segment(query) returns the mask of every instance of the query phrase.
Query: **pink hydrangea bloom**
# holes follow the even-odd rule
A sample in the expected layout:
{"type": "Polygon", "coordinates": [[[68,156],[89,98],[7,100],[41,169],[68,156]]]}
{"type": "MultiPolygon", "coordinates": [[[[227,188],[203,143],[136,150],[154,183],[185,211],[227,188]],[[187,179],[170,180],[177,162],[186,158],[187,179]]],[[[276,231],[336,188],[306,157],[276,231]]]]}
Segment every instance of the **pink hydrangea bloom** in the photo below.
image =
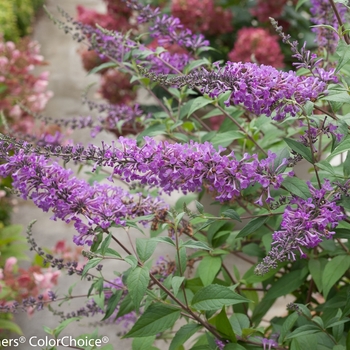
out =
{"type": "Polygon", "coordinates": [[[278,35],[271,35],[266,29],[260,28],[243,28],[237,32],[237,39],[233,49],[228,55],[229,60],[236,62],[256,62],[254,63],[269,65],[278,68],[283,68],[284,66],[283,60],[284,58],[278,43],[278,35]]]}
{"type": "Polygon", "coordinates": [[[198,32],[210,35],[218,35],[228,33],[232,31],[232,14],[230,11],[226,10],[219,6],[215,6],[214,0],[172,0],[172,5],[171,9],[173,17],[178,17],[183,25],[194,32],[198,32]]]}

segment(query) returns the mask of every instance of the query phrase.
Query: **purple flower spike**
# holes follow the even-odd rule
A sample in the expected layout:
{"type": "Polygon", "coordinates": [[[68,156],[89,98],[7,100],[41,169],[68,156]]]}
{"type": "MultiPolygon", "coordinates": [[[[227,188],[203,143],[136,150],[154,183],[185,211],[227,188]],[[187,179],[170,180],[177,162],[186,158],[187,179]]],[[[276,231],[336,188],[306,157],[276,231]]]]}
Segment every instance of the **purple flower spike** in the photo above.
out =
{"type": "Polygon", "coordinates": [[[295,253],[299,253],[303,259],[306,255],[301,248],[314,248],[325,239],[330,239],[336,233],[332,231],[345,216],[340,206],[336,205],[337,195],[332,194],[333,188],[328,180],[325,179],[321,189],[317,189],[309,182],[307,183],[312,197],[306,200],[299,197],[293,197],[288,206],[286,207],[281,225],[281,230],[274,232],[273,237],[272,248],[267,257],[257,266],[255,270],[257,274],[265,274],[269,269],[277,267],[277,262],[287,260],[296,261],[295,253]]]}
{"type": "Polygon", "coordinates": [[[137,199],[124,190],[116,186],[96,183],[91,186],[85,181],[75,178],[72,171],[62,168],[58,163],[50,161],[43,156],[32,155],[26,155],[21,150],[17,154],[7,157],[7,163],[0,165],[0,176],[5,177],[12,175],[13,181],[13,188],[17,189],[24,199],[30,198],[40,208],[45,212],[52,210],[54,214],[52,220],[60,219],[68,223],[72,221],[79,234],[72,239],[77,245],[92,244],[94,237],[94,228],[99,227],[107,231],[114,224],[125,225],[125,216],[133,217],[151,214],[159,210],[167,208],[166,204],[158,198],[148,197],[144,198],[140,195],[137,199]]]}

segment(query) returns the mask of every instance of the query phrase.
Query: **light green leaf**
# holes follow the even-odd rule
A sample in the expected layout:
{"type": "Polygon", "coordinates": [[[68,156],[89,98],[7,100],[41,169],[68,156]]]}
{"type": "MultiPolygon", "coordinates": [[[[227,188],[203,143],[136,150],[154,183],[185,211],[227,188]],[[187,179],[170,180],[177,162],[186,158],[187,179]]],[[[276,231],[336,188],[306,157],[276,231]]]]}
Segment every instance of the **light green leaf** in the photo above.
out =
{"type": "Polygon", "coordinates": [[[245,237],[251,234],[256,232],[268,219],[269,218],[265,216],[263,217],[259,217],[250,221],[238,234],[236,237],[236,238],[245,237]]]}
{"type": "Polygon", "coordinates": [[[98,66],[93,68],[93,69],[88,72],[88,75],[95,74],[101,71],[102,70],[109,68],[113,68],[117,66],[118,65],[114,62],[105,62],[98,66]]]}
{"type": "Polygon", "coordinates": [[[309,148],[303,145],[302,143],[292,139],[286,138],[284,140],[290,148],[299,154],[305,159],[311,163],[313,163],[312,154],[309,148]]]}
{"type": "Polygon", "coordinates": [[[154,237],[150,240],[157,242],[164,243],[166,243],[170,245],[175,246],[175,244],[173,240],[169,237],[154,237]]]}
{"type": "Polygon", "coordinates": [[[137,238],[136,241],[136,248],[137,254],[140,260],[143,262],[147,261],[150,258],[154,252],[157,245],[157,242],[151,239],[152,240],[148,239],[137,238]]]}
{"type": "Polygon", "coordinates": [[[105,314],[102,320],[100,321],[102,321],[109,318],[114,312],[115,311],[123,293],[123,290],[116,290],[113,294],[108,300],[105,314]]]}
{"type": "Polygon", "coordinates": [[[210,256],[205,256],[201,261],[198,267],[197,272],[204,286],[211,284],[214,280],[218,272],[220,271],[222,263],[222,259],[220,257],[210,256]]]}
{"type": "Polygon", "coordinates": [[[187,114],[187,118],[188,117],[193,113],[199,109],[202,108],[207,105],[213,103],[213,100],[205,97],[203,96],[202,96],[195,98],[187,114]]]}
{"type": "Polygon", "coordinates": [[[279,280],[274,283],[265,295],[264,300],[276,299],[277,298],[291,293],[300,287],[304,280],[308,272],[309,271],[305,268],[301,270],[296,270],[282,276],[279,280]]]}
{"type": "Polygon", "coordinates": [[[297,312],[293,312],[295,313],[290,314],[285,320],[283,324],[281,332],[280,331],[279,343],[282,343],[284,340],[289,331],[291,330],[297,320],[299,316],[297,312]]]}
{"type": "Polygon", "coordinates": [[[136,257],[132,255],[131,255],[124,257],[124,261],[128,263],[134,270],[138,264],[138,262],[136,257]]]}
{"type": "Polygon", "coordinates": [[[187,241],[180,244],[180,247],[184,247],[189,248],[196,249],[213,250],[205,243],[200,241],[196,241],[191,239],[187,241]]]}
{"type": "Polygon", "coordinates": [[[233,141],[239,139],[244,138],[244,136],[241,132],[233,130],[224,132],[221,133],[217,133],[210,141],[216,149],[219,146],[226,147],[230,145],[233,141]]]}
{"type": "Polygon", "coordinates": [[[173,290],[173,294],[176,296],[178,293],[179,289],[185,278],[185,277],[174,276],[172,279],[171,283],[172,285],[173,290]]]}
{"type": "Polygon", "coordinates": [[[250,322],[248,317],[244,314],[238,313],[233,313],[229,320],[233,330],[237,335],[242,336],[242,333],[243,329],[246,329],[250,327],[250,322]]]}
{"type": "Polygon", "coordinates": [[[282,186],[284,186],[290,193],[295,195],[306,200],[306,199],[310,197],[310,191],[305,181],[298,179],[300,178],[294,177],[288,177],[282,182],[282,186]]]}
{"type": "Polygon", "coordinates": [[[92,258],[92,259],[88,261],[86,265],[84,267],[81,277],[83,278],[88,272],[91,269],[98,265],[102,260],[102,258],[92,258]]]}
{"type": "Polygon", "coordinates": [[[109,246],[111,241],[112,233],[110,232],[104,240],[101,245],[101,255],[105,255],[106,251],[109,246]]]}
{"type": "Polygon", "coordinates": [[[325,259],[310,259],[308,265],[309,270],[319,292],[322,292],[323,287],[322,284],[322,276],[327,260],[325,259]]]}
{"type": "Polygon", "coordinates": [[[210,311],[211,310],[220,310],[223,306],[227,306],[247,302],[249,302],[249,300],[232,291],[232,290],[227,287],[221,285],[213,284],[200,289],[195,295],[192,300],[192,307],[198,310],[210,311]]]}
{"type": "Polygon", "coordinates": [[[343,173],[346,178],[349,178],[350,176],[350,152],[348,152],[345,160],[343,163],[343,173]]]}
{"type": "Polygon", "coordinates": [[[349,269],[350,265],[350,256],[346,255],[335,256],[331,261],[328,261],[323,272],[322,279],[323,291],[323,295],[326,299],[330,290],[335,284],[345,273],[349,269]]]}
{"type": "Polygon", "coordinates": [[[65,320],[60,323],[59,326],[54,329],[52,333],[55,337],[58,337],[59,335],[70,323],[80,320],[83,317],[74,317],[65,320]]]}
{"type": "Polygon", "coordinates": [[[333,151],[326,159],[327,160],[329,160],[333,158],[337,155],[350,150],[350,138],[347,138],[336,147],[333,151]]]}
{"type": "MultiPolygon", "coordinates": [[[[215,323],[216,329],[232,342],[236,343],[237,339],[232,326],[226,314],[224,306],[221,311],[215,318],[215,323]]],[[[210,323],[212,323],[211,320],[210,323]]]]}
{"type": "Polygon", "coordinates": [[[130,295],[137,312],[141,302],[147,290],[150,278],[148,269],[145,267],[137,267],[129,273],[126,283],[128,288],[128,291],[130,295]]]}
{"type": "Polygon", "coordinates": [[[172,340],[170,346],[169,345],[169,350],[179,350],[182,345],[193,335],[199,331],[202,327],[201,325],[197,324],[186,324],[179,329],[172,340]]]}
{"type": "Polygon", "coordinates": [[[335,175],[334,169],[333,168],[331,164],[330,166],[330,163],[324,160],[322,161],[321,161],[315,164],[317,167],[333,175],[335,175]]]}
{"type": "Polygon", "coordinates": [[[173,327],[180,315],[180,310],[169,305],[161,304],[151,304],[136,322],[132,328],[124,337],[127,338],[146,337],[158,334],[173,327]]]}
{"type": "Polygon", "coordinates": [[[152,336],[146,337],[134,338],[132,344],[132,350],[149,350],[155,340],[156,336],[154,335],[152,336]]]}
{"type": "Polygon", "coordinates": [[[239,214],[234,210],[232,209],[229,209],[225,210],[222,214],[222,216],[232,218],[230,219],[236,220],[240,222],[241,222],[241,220],[239,214]]]}
{"type": "Polygon", "coordinates": [[[329,94],[321,99],[322,100],[337,102],[341,102],[343,103],[350,104],[350,96],[348,92],[346,91],[341,91],[343,92],[337,91],[332,90],[334,91],[329,90],[329,94]]]}
{"type": "Polygon", "coordinates": [[[0,329],[6,331],[4,330],[16,333],[22,335],[20,334],[24,334],[23,333],[20,327],[14,322],[10,320],[2,319],[0,319],[0,329]]]}
{"type": "Polygon", "coordinates": [[[298,0],[298,2],[296,6],[296,10],[298,10],[304,3],[308,1],[309,0],[298,0]]]}

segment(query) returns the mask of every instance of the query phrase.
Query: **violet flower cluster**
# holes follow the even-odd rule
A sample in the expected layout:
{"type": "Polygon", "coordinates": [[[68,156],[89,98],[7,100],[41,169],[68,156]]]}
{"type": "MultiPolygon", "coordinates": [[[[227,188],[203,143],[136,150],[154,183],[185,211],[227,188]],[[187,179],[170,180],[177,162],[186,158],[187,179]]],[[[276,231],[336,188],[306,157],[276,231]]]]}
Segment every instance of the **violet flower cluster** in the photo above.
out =
{"type": "Polygon", "coordinates": [[[107,230],[114,225],[125,225],[125,218],[151,214],[168,207],[160,198],[149,197],[143,198],[140,194],[134,197],[124,190],[116,186],[96,183],[91,186],[85,181],[74,177],[72,170],[63,169],[58,163],[50,161],[43,156],[39,156],[34,154],[26,155],[22,150],[12,155],[2,155],[6,163],[0,166],[0,177],[12,176],[14,189],[18,191],[24,199],[30,198],[39,208],[46,212],[52,210],[54,214],[52,220],[60,219],[68,223],[72,221],[79,234],[74,236],[73,241],[78,245],[86,244],[91,245],[95,235],[94,231],[96,227],[107,230]]]}
{"type": "Polygon", "coordinates": [[[134,10],[139,11],[138,21],[140,24],[148,22],[152,23],[149,29],[151,37],[155,38],[159,38],[159,44],[163,45],[176,43],[181,46],[195,51],[201,48],[203,48],[209,45],[209,41],[205,39],[202,34],[193,34],[192,31],[186,28],[181,24],[180,19],[175,17],[164,14],[161,14],[159,8],[154,9],[149,5],[143,6],[136,0],[126,0],[127,4],[134,10]]]}
{"type": "Polygon", "coordinates": [[[316,189],[309,181],[307,184],[309,188],[311,195],[307,200],[294,196],[286,208],[284,212],[280,230],[274,232],[273,237],[272,248],[267,257],[256,267],[255,272],[258,274],[265,274],[269,269],[277,267],[277,262],[286,260],[295,261],[296,252],[302,257],[307,257],[302,248],[314,248],[325,239],[330,239],[336,233],[332,231],[345,216],[341,207],[335,203],[340,198],[336,192],[334,195],[334,190],[329,181],[325,179],[322,185],[321,189],[316,189]]]}
{"type": "MultiPolygon", "coordinates": [[[[141,59],[143,57],[142,52],[146,50],[145,46],[131,39],[121,32],[104,30],[76,21],[63,11],[61,11],[67,23],[54,19],[57,24],[65,30],[66,33],[71,33],[72,37],[79,42],[85,41],[88,45],[88,49],[96,52],[105,59],[107,58],[116,62],[122,63],[128,53],[137,61],[147,63],[150,70],[160,74],[164,74],[175,73],[174,69],[181,70],[193,59],[192,56],[184,52],[180,53],[163,52],[159,54],[159,57],[153,54],[141,59]]],[[[190,48],[192,44],[191,38],[197,42],[197,46],[200,47],[200,41],[196,36],[190,35],[187,37],[189,31],[182,31],[183,40],[172,40],[179,44],[186,42],[185,47],[190,48]]],[[[159,39],[159,45],[169,42],[169,32],[164,29],[166,36],[154,35],[159,39]]],[[[176,29],[183,28],[179,23],[176,29]]],[[[206,41],[202,44],[208,45],[210,43],[206,41]]],[[[157,13],[156,11],[154,18],[156,18],[157,13]]]]}
{"type": "MultiPolygon", "coordinates": [[[[110,146],[103,142],[101,148],[90,144],[86,149],[80,145],[74,147],[69,145],[64,147],[39,149],[2,135],[3,143],[0,143],[0,155],[6,155],[8,144],[20,152],[12,157],[5,157],[9,163],[1,166],[5,175],[17,171],[22,166],[20,158],[33,157],[43,163],[46,157],[60,157],[66,162],[72,160],[80,162],[91,161],[95,163],[93,169],[99,166],[106,166],[114,168],[113,173],[120,176],[124,181],[139,181],[143,184],[159,187],[167,193],[178,190],[185,192],[192,192],[201,191],[203,184],[209,191],[217,193],[216,199],[222,202],[241,196],[241,191],[255,184],[260,184],[267,195],[267,202],[271,201],[270,187],[279,188],[284,178],[281,171],[288,162],[285,158],[279,166],[275,167],[276,154],[269,151],[267,158],[259,160],[257,154],[250,155],[246,153],[239,160],[233,152],[227,155],[220,154],[226,149],[219,146],[219,152],[208,142],[201,144],[192,141],[188,144],[157,142],[151,138],[145,137],[143,146],[137,146],[136,140],[119,137],[119,147],[114,142],[110,146]],[[45,156],[36,158],[32,153],[41,154],[45,156]]],[[[163,204],[158,201],[154,205],[160,208],[163,204]]],[[[28,172],[29,165],[19,172],[28,172]]],[[[59,173],[54,177],[60,177],[59,173]]],[[[99,200],[103,203],[103,197],[99,200]]],[[[258,204],[262,203],[261,198],[258,204]]],[[[22,184],[26,190],[26,185],[22,184]]],[[[81,191],[79,197],[83,195],[81,191]]],[[[289,175],[293,175],[292,171],[289,175]]]]}
{"type": "Polygon", "coordinates": [[[257,155],[244,154],[242,159],[238,160],[233,152],[227,155],[220,155],[225,149],[221,148],[217,152],[211,143],[200,144],[192,141],[188,144],[162,142],[158,143],[151,138],[145,136],[145,144],[139,148],[135,140],[120,137],[119,141],[122,149],[112,148],[110,152],[106,150],[104,164],[114,166],[114,174],[120,175],[125,181],[141,181],[141,183],[162,188],[165,192],[169,193],[174,190],[180,189],[185,192],[201,191],[204,184],[210,192],[217,192],[216,200],[226,201],[240,196],[242,190],[257,183],[262,185],[269,198],[269,186],[279,188],[283,180],[283,176],[274,169],[275,154],[269,152],[267,159],[259,160],[257,155]],[[106,159],[109,155],[110,160],[106,159]]]}
{"type": "Polygon", "coordinates": [[[145,75],[163,84],[174,85],[178,87],[187,86],[191,88],[199,87],[203,93],[208,94],[210,98],[215,98],[228,91],[232,92],[226,102],[225,100],[225,105],[242,105],[249,111],[258,115],[264,114],[268,116],[273,116],[273,119],[279,121],[284,119],[289,112],[293,117],[301,110],[301,106],[310,100],[315,100],[322,94],[327,94],[327,82],[334,81],[333,76],[334,70],[323,74],[323,78],[311,76],[299,76],[293,71],[286,72],[277,70],[273,67],[264,65],[258,65],[253,63],[227,62],[224,68],[215,63],[215,70],[209,71],[202,69],[202,71],[195,71],[188,74],[175,77],[158,76],[154,74],[143,71],[145,75]]]}
{"type": "MultiPolygon", "coordinates": [[[[331,26],[337,31],[340,26],[337,18],[334,12],[329,0],[310,0],[311,4],[310,11],[312,16],[310,21],[316,25],[326,25],[331,26]]],[[[338,34],[334,31],[324,27],[316,27],[311,30],[317,35],[315,41],[319,46],[327,49],[330,53],[334,53],[339,40],[338,34]]],[[[347,9],[345,5],[340,3],[336,3],[335,5],[342,23],[346,22],[347,9]]]]}

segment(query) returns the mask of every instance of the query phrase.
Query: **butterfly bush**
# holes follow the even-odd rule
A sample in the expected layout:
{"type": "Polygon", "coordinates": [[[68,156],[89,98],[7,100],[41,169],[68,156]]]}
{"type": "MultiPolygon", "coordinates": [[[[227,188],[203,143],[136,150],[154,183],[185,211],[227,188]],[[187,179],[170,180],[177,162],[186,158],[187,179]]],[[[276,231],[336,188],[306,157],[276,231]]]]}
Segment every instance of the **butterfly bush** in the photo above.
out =
{"type": "Polygon", "coordinates": [[[216,98],[226,92],[230,92],[230,96],[225,102],[225,106],[234,105],[241,105],[248,110],[257,115],[265,114],[267,116],[272,116],[274,120],[282,121],[288,113],[294,116],[300,111],[302,106],[308,101],[316,100],[320,95],[327,94],[327,83],[333,82],[337,79],[334,75],[335,70],[324,71],[321,67],[317,70],[318,76],[299,76],[293,71],[286,72],[278,70],[270,66],[262,65],[258,65],[253,63],[227,62],[223,68],[216,63],[214,71],[209,71],[205,70],[193,72],[189,74],[173,78],[164,78],[148,74],[151,78],[161,80],[163,83],[180,87],[185,86],[192,88],[199,87],[202,93],[207,94],[212,98],[216,98]]]}
{"type": "Polygon", "coordinates": [[[99,72],[105,78],[104,95],[112,104],[84,99],[92,115],[57,119],[38,114],[39,121],[73,129],[91,129],[91,137],[111,131],[117,139],[99,144],[62,144],[58,134],[47,140],[24,140],[15,135],[0,135],[0,177],[11,177],[15,193],[52,215],[52,219],[75,224],[73,242],[82,252],[84,263],[62,258],[62,244],[49,253],[36,244],[30,223],[27,232],[29,246],[52,268],[84,280],[91,285],[86,294],[75,296],[70,287],[68,295],[60,296],[52,289],[45,300],[37,295],[7,306],[7,310],[40,310],[46,305],[83,297],[87,303],[66,313],[50,308],[62,320],[61,327],[82,317],[101,325],[121,325],[123,338],[134,338],[131,349],[151,348],[164,339],[169,342],[162,347],[174,350],[187,348],[230,349],[315,349],[346,350],[350,328],[349,280],[349,219],[350,173],[348,125],[348,34],[339,30],[338,45],[333,36],[317,50],[310,49],[310,35],[308,14],[316,21],[347,29],[342,5],[327,1],[327,10],[316,15],[317,2],[299,2],[300,13],[294,8],[295,2],[279,1],[272,3],[257,1],[238,5],[223,1],[168,1],[163,8],[132,0],[122,2],[107,0],[107,14],[101,17],[108,29],[91,22],[95,12],[80,8],[83,23],[74,20],[62,10],[63,20],[52,20],[77,41],[87,45],[86,66],[99,72]],[[69,167],[74,164],[89,169],[90,181],[79,179],[69,167]],[[148,95],[144,101],[134,102],[138,88],[148,95]],[[166,194],[174,198],[177,192],[180,197],[173,206],[167,205],[166,194]],[[281,313],[274,303],[276,299],[287,307],[281,313]],[[126,86],[132,87],[134,95],[129,100],[126,86]],[[220,54],[210,49],[212,44],[220,46],[220,54]],[[342,159],[340,166],[331,161],[338,156],[342,159]],[[300,36],[294,35],[295,26],[300,26],[300,36]],[[334,56],[329,44],[338,46],[334,56]],[[124,31],[124,24],[130,24],[129,32],[124,31]],[[240,259],[250,267],[241,267],[240,259]],[[136,237],[135,229],[144,233],[136,237]]]}
{"type": "Polygon", "coordinates": [[[31,198],[35,204],[45,212],[53,210],[52,220],[60,219],[68,223],[72,221],[79,234],[74,237],[74,241],[77,245],[92,244],[95,233],[93,229],[97,226],[107,231],[113,224],[120,225],[125,225],[125,218],[150,214],[157,210],[166,208],[165,204],[159,199],[145,198],[140,197],[138,201],[127,192],[118,187],[101,184],[89,185],[86,181],[75,178],[72,171],[64,169],[57,163],[48,161],[44,156],[28,155],[20,152],[14,156],[8,158],[8,162],[1,166],[0,175],[6,177],[12,174],[13,182],[13,187],[19,191],[24,199],[31,198]]]}
{"type": "MultiPolygon", "coordinates": [[[[333,10],[330,2],[323,0],[311,0],[311,6],[310,11],[312,16],[311,18],[311,22],[320,27],[312,28],[312,31],[317,35],[315,40],[320,48],[325,47],[329,52],[334,53],[336,47],[339,40],[339,36],[336,32],[339,27],[339,23],[333,10]],[[328,25],[333,27],[336,31],[334,31],[329,29],[321,26],[328,25]]],[[[347,9],[345,5],[341,3],[338,3],[333,6],[336,6],[340,17],[343,23],[347,23],[346,22],[348,18],[347,9]]]]}

